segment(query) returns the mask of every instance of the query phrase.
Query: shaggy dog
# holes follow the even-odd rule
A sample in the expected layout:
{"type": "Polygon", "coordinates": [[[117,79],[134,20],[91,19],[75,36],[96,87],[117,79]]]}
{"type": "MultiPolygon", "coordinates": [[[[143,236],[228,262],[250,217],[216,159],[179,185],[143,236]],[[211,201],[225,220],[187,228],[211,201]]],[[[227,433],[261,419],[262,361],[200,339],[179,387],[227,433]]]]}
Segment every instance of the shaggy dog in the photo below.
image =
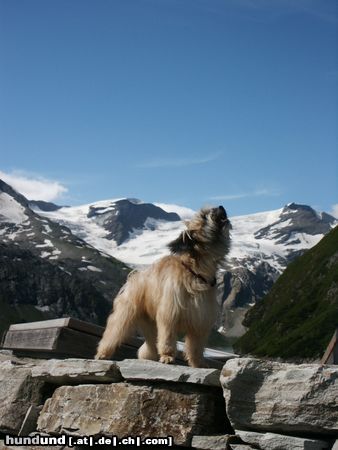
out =
{"type": "Polygon", "coordinates": [[[112,313],[108,318],[106,328],[97,350],[96,359],[108,359],[118,347],[138,327],[145,337],[145,341],[138,351],[138,358],[159,361],[163,363],[173,363],[175,358],[177,334],[185,334],[185,354],[190,367],[203,367],[203,350],[215,319],[217,309],[216,294],[216,270],[230,249],[229,231],[231,226],[224,208],[220,206],[216,208],[202,209],[186,224],[186,228],[179,237],[168,245],[172,254],[164,257],[144,271],[132,272],[116,297],[112,313]]]}

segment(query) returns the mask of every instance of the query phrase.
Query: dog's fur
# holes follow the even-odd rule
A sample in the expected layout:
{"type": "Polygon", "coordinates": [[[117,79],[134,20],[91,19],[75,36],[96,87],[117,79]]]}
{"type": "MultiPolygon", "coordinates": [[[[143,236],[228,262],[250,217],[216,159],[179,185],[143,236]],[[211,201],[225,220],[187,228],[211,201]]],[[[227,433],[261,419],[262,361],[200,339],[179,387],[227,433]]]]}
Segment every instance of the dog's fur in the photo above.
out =
{"type": "Polygon", "coordinates": [[[229,232],[231,225],[222,206],[217,208],[203,209],[186,223],[187,229],[174,241],[169,244],[171,254],[163,258],[144,271],[135,271],[130,274],[126,283],[115,298],[113,311],[108,318],[106,328],[98,347],[96,359],[108,359],[120,344],[138,327],[145,337],[145,341],[138,351],[138,357],[142,359],[159,360],[163,363],[174,363],[176,348],[176,340],[179,333],[185,334],[185,354],[190,367],[203,367],[203,350],[215,318],[217,308],[216,297],[215,276],[217,268],[230,248],[229,232]]]}

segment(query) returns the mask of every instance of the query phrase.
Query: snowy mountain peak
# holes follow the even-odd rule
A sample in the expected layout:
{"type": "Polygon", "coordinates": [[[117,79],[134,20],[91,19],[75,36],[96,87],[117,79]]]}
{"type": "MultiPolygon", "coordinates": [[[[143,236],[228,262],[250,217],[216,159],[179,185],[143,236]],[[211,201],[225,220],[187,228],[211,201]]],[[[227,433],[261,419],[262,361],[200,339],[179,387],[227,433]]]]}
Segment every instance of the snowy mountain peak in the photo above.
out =
{"type": "Polygon", "coordinates": [[[153,221],[161,221],[171,222],[180,221],[180,217],[175,213],[165,211],[159,207],[149,203],[137,203],[133,202],[128,199],[122,199],[103,207],[101,206],[91,205],[88,212],[87,217],[92,218],[103,228],[107,231],[106,239],[113,240],[119,245],[128,239],[133,231],[138,229],[149,228],[155,229],[157,224],[153,221]]]}
{"type": "Polygon", "coordinates": [[[3,223],[12,230],[16,230],[21,224],[29,222],[30,211],[28,207],[28,202],[25,197],[20,194],[16,191],[4,181],[0,180],[0,222],[3,223]]]}
{"type": "Polygon", "coordinates": [[[28,204],[28,200],[22,195],[2,180],[0,178],[0,193],[5,193],[11,197],[18,203],[25,208],[29,206],[28,204]]]}
{"type": "Polygon", "coordinates": [[[293,244],[300,244],[304,234],[312,236],[320,235],[321,237],[329,231],[337,223],[336,219],[328,214],[321,214],[317,212],[309,206],[294,203],[290,203],[283,208],[280,215],[277,220],[255,232],[255,239],[268,239],[273,240],[278,244],[284,244],[288,245],[293,244]]]}

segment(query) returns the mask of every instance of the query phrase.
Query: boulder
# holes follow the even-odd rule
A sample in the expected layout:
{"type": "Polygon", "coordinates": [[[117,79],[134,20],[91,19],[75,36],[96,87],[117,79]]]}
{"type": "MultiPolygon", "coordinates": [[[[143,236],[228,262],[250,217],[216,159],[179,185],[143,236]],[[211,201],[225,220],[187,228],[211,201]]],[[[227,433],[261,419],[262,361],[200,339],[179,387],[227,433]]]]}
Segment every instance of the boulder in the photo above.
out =
{"type": "Polygon", "coordinates": [[[64,386],[57,388],[52,397],[46,401],[38,420],[38,430],[50,434],[67,434],[76,436],[101,435],[110,436],[114,435],[120,438],[127,436],[156,437],[172,436],[175,444],[180,445],[189,445],[194,434],[226,433],[225,424],[226,419],[223,399],[212,391],[204,389],[197,390],[185,385],[159,384],[155,386],[143,384],[115,383],[111,384],[70,386],[64,386]]]}
{"type": "Polygon", "coordinates": [[[243,431],[237,431],[236,434],[247,444],[252,444],[263,450],[323,450],[328,449],[331,445],[327,441],[283,435],[272,433],[263,433],[243,431]]]}
{"type": "Polygon", "coordinates": [[[37,405],[41,404],[43,397],[43,390],[44,384],[41,380],[31,378],[31,365],[19,365],[9,360],[0,362],[0,433],[9,433],[17,435],[25,418],[27,412],[31,405],[37,405]]]}
{"type": "Polygon", "coordinates": [[[303,364],[299,365],[245,358],[228,360],[221,373],[221,382],[226,403],[226,409],[229,420],[235,429],[253,430],[310,436],[315,434],[332,435],[338,435],[338,366],[324,366],[316,364],[303,364]]]}
{"type": "Polygon", "coordinates": [[[184,366],[174,365],[165,365],[161,363],[149,360],[133,359],[126,359],[117,363],[124,379],[129,380],[168,381],[201,384],[220,387],[220,370],[216,369],[199,369],[184,366]]]}
{"type": "Polygon", "coordinates": [[[109,383],[121,381],[122,377],[119,368],[115,362],[103,360],[81,359],[71,359],[62,360],[54,359],[48,360],[32,368],[32,378],[39,378],[51,383],[60,385],[65,384],[81,384],[94,382],[97,383],[109,383]]]}

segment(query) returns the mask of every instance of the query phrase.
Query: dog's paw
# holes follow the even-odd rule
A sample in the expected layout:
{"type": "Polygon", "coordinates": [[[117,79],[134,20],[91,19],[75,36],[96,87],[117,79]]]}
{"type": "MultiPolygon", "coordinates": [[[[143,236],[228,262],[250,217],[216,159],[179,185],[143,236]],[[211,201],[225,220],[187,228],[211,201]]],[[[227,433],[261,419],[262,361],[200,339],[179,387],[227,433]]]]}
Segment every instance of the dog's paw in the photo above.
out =
{"type": "Polygon", "coordinates": [[[98,360],[102,360],[109,359],[109,357],[105,352],[99,351],[98,351],[95,356],[95,359],[98,360]]]}
{"type": "Polygon", "coordinates": [[[174,362],[174,357],[169,355],[162,355],[160,358],[160,362],[166,364],[173,364],[174,362]]]}

